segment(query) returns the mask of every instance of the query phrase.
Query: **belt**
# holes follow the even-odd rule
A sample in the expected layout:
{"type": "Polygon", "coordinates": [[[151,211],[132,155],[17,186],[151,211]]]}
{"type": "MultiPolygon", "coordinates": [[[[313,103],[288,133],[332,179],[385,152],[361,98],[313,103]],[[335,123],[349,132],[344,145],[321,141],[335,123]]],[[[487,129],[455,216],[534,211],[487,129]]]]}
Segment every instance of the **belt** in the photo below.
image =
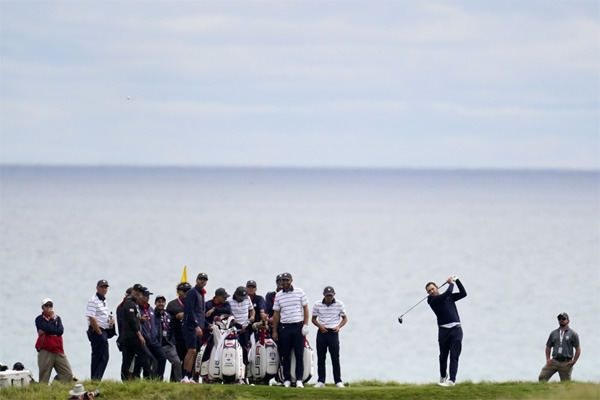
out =
{"type": "Polygon", "coordinates": [[[570,362],[572,359],[573,358],[561,357],[555,356],[554,359],[560,362],[570,362]]]}
{"type": "Polygon", "coordinates": [[[286,326],[298,326],[303,325],[303,322],[296,322],[294,323],[282,323],[279,325],[286,326]]]}

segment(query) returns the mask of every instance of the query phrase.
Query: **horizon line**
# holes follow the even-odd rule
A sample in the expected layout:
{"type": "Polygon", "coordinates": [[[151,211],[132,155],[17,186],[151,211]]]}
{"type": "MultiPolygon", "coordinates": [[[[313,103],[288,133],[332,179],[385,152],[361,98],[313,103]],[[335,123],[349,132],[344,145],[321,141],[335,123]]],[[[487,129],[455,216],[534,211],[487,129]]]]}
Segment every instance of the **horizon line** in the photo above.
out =
{"type": "Polygon", "coordinates": [[[266,170],[270,169],[277,170],[328,170],[351,171],[419,171],[498,171],[515,172],[519,171],[536,172],[600,172],[600,168],[552,167],[449,167],[434,166],[430,167],[398,166],[305,166],[283,165],[212,165],[190,164],[97,164],[71,163],[6,163],[0,162],[0,168],[9,167],[32,168],[105,168],[157,169],[161,168],[168,169],[243,169],[266,170]]]}

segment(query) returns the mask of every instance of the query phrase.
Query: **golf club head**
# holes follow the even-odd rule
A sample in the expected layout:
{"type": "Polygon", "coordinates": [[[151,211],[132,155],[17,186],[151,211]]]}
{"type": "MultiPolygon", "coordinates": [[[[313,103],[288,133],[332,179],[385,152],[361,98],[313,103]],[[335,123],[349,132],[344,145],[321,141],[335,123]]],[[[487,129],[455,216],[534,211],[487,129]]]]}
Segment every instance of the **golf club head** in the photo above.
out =
{"type": "Polygon", "coordinates": [[[401,325],[403,322],[402,316],[401,315],[399,318],[398,316],[398,321],[401,325]]]}

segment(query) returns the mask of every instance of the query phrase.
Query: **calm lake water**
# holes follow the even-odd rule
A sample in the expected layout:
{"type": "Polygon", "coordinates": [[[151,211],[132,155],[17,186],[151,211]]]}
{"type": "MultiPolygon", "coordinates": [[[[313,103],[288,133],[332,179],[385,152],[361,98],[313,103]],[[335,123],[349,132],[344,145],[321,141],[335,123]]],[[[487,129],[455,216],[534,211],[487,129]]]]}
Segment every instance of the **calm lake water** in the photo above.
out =
{"type": "MultiPolygon", "coordinates": [[[[4,165],[0,171],[0,303],[0,362],[10,365],[19,360],[37,373],[34,318],[41,312],[41,299],[51,297],[65,326],[64,344],[76,377],[89,378],[90,349],[86,334],[85,306],[99,279],[107,279],[111,285],[107,296],[110,309],[115,309],[127,287],[139,282],[172,300],[185,264],[191,281],[199,271],[209,274],[208,293],[222,286],[230,292],[250,279],[257,280],[259,295],[273,289],[276,273],[292,272],[295,285],[305,290],[311,304],[322,299],[323,286],[332,285],[346,305],[350,322],[341,331],[343,380],[373,379],[423,383],[438,381],[436,318],[425,302],[406,315],[401,326],[396,318],[424,297],[426,281],[442,282],[450,275],[459,275],[469,295],[458,303],[465,336],[457,380],[485,381],[536,380],[544,361],[544,346],[550,331],[557,327],[556,315],[565,310],[571,317],[571,327],[581,335],[582,355],[574,370],[573,379],[600,382],[600,257],[599,172],[274,169],[77,167],[20,167],[4,165]]],[[[121,356],[111,340],[111,359],[104,378],[119,379],[121,356]]],[[[312,324],[309,338],[313,343],[317,330],[312,324]]],[[[328,363],[328,382],[333,380],[328,363]]]]}

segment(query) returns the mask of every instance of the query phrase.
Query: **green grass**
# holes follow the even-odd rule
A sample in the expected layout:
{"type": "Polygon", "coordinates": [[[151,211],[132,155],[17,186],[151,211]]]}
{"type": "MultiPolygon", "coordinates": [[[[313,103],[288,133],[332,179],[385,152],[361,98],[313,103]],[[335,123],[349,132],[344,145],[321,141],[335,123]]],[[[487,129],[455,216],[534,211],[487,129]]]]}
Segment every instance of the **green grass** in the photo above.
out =
{"type": "MultiPolygon", "coordinates": [[[[105,381],[101,382],[83,381],[86,390],[100,389],[100,400],[142,400],[241,399],[374,399],[378,400],[399,399],[533,399],[564,400],[562,399],[595,400],[600,399],[600,384],[579,382],[551,383],[523,382],[486,382],[474,383],[468,382],[460,383],[453,387],[440,387],[436,384],[403,384],[395,382],[367,381],[352,382],[344,389],[328,386],[324,388],[314,388],[309,384],[303,389],[268,386],[226,385],[195,385],[175,383],[138,381],[123,384],[116,381],[105,381]]],[[[0,389],[0,399],[31,400],[66,400],[73,385],[56,382],[49,386],[34,384],[22,387],[5,387],[0,389]]]]}

